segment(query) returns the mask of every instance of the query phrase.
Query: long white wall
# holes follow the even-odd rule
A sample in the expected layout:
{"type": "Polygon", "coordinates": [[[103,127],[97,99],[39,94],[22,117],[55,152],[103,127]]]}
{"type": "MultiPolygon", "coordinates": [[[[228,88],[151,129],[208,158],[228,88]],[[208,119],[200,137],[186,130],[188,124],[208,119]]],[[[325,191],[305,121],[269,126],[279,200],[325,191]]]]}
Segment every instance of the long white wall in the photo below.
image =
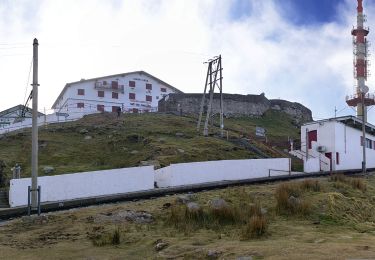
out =
{"type": "MultiPolygon", "coordinates": [[[[50,202],[76,199],[130,192],[153,189],[154,187],[154,171],[153,166],[144,166],[146,167],[123,168],[119,169],[68,174],[52,176],[38,177],[38,183],[41,187],[41,202],[50,202]]],[[[28,193],[27,195],[28,188],[31,184],[31,178],[25,178],[21,179],[14,179],[10,181],[9,199],[9,203],[11,207],[27,205],[28,193]]]]}
{"type": "Polygon", "coordinates": [[[227,180],[236,180],[256,178],[264,177],[268,177],[270,173],[269,169],[272,170],[271,175],[276,175],[276,172],[279,171],[278,176],[282,172],[287,175],[290,170],[290,158],[277,158],[275,159],[259,159],[237,160],[231,160],[213,161],[189,163],[173,164],[167,167],[155,171],[155,177],[158,187],[166,187],[186,185],[220,181],[227,180]]]}

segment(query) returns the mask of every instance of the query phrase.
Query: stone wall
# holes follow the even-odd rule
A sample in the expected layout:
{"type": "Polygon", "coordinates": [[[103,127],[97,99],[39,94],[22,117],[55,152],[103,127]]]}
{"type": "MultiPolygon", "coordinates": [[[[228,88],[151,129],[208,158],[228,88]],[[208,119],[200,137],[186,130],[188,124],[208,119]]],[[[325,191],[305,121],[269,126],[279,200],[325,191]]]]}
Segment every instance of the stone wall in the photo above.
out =
{"type": "MultiPolygon", "coordinates": [[[[310,121],[312,121],[312,114],[309,109],[298,103],[281,100],[269,100],[263,95],[265,94],[255,95],[223,94],[224,106],[224,113],[226,117],[241,116],[261,116],[270,109],[284,112],[290,115],[299,123],[310,121]]],[[[202,94],[170,94],[159,101],[158,108],[159,112],[171,112],[193,114],[199,114],[200,107],[202,96],[202,94]]],[[[220,95],[215,92],[213,99],[213,113],[218,114],[220,111],[220,95]]],[[[206,95],[205,109],[207,109],[209,94],[206,95]]]]}

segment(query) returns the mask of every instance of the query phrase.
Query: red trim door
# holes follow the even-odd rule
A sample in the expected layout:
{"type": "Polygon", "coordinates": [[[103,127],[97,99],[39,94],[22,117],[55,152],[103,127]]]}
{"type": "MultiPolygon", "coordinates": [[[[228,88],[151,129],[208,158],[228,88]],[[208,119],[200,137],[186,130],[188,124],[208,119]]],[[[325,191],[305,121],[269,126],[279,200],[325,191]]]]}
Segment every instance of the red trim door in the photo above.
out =
{"type": "Polygon", "coordinates": [[[325,153],[325,156],[330,159],[330,171],[332,171],[332,154],[330,151],[329,153],[325,153]]]}

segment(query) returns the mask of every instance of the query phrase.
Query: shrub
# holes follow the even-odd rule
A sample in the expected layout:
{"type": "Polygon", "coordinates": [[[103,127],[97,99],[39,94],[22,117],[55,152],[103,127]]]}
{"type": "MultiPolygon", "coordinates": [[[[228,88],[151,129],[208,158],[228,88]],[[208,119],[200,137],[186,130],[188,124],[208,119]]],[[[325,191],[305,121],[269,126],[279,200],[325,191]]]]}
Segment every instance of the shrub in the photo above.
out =
{"type": "Polygon", "coordinates": [[[361,190],[363,192],[365,192],[367,190],[367,186],[365,182],[364,183],[363,179],[357,178],[352,178],[350,181],[351,186],[356,189],[361,190]]]}
{"type": "Polygon", "coordinates": [[[318,192],[322,189],[321,188],[320,184],[318,180],[306,179],[300,183],[301,190],[307,190],[311,191],[318,192]]]}
{"type": "Polygon", "coordinates": [[[276,201],[276,209],[278,213],[284,213],[290,215],[307,215],[310,211],[311,206],[308,202],[303,200],[300,198],[301,192],[301,187],[304,185],[293,183],[280,183],[276,189],[275,195],[276,201]]]}
{"type": "Polygon", "coordinates": [[[367,190],[367,186],[363,179],[359,178],[349,178],[345,176],[342,174],[334,174],[336,175],[332,175],[330,178],[331,181],[336,182],[334,185],[336,188],[340,186],[340,185],[335,184],[338,182],[346,184],[352,186],[352,188],[360,190],[363,192],[364,192],[367,190]]]}
{"type": "Polygon", "coordinates": [[[112,232],[114,233],[106,234],[101,234],[94,237],[92,241],[94,246],[100,246],[98,247],[109,245],[119,245],[121,242],[121,233],[119,228],[117,228],[112,232]]]}
{"type": "Polygon", "coordinates": [[[245,239],[260,237],[267,233],[268,225],[265,215],[253,215],[248,222],[242,230],[242,237],[245,239]]]}

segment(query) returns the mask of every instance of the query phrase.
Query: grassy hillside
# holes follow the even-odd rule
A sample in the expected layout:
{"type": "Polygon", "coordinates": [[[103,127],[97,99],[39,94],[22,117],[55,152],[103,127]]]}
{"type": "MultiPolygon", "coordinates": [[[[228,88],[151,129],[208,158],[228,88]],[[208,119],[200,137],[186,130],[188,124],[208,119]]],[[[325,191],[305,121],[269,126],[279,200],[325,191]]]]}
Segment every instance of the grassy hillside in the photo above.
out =
{"type": "Polygon", "coordinates": [[[375,196],[375,178],[352,178],[341,176],[334,176],[325,178],[258,185],[252,185],[200,192],[193,194],[168,196],[149,200],[103,205],[48,214],[39,218],[23,218],[0,224],[0,258],[5,259],[240,259],[297,259],[372,259],[375,254],[375,196]],[[222,208],[212,208],[212,201],[219,198],[227,201],[222,208]],[[198,208],[184,204],[184,200],[191,200],[198,208]]]}
{"type": "MultiPolygon", "coordinates": [[[[271,157],[278,157],[283,156],[272,146],[263,144],[262,140],[255,139],[254,134],[256,125],[265,126],[268,131],[269,141],[285,140],[279,148],[285,148],[285,144],[289,135],[297,138],[299,129],[293,124],[293,120],[285,114],[278,112],[271,112],[260,118],[231,118],[225,120],[226,127],[230,129],[228,134],[229,140],[221,138],[217,135],[218,127],[213,127],[210,137],[204,137],[196,133],[196,119],[194,118],[152,113],[139,115],[135,114],[127,114],[119,118],[109,113],[90,115],[78,121],[51,125],[40,127],[39,136],[39,169],[42,176],[44,166],[51,166],[55,168],[53,174],[137,166],[143,161],[157,161],[162,167],[172,163],[227,159],[259,158],[257,154],[244,148],[232,141],[244,136],[250,138],[249,142],[271,157]]],[[[0,139],[0,160],[4,160],[9,168],[20,162],[23,169],[22,176],[30,176],[31,138],[31,129],[27,129],[14,133],[10,133],[0,139]]]]}

